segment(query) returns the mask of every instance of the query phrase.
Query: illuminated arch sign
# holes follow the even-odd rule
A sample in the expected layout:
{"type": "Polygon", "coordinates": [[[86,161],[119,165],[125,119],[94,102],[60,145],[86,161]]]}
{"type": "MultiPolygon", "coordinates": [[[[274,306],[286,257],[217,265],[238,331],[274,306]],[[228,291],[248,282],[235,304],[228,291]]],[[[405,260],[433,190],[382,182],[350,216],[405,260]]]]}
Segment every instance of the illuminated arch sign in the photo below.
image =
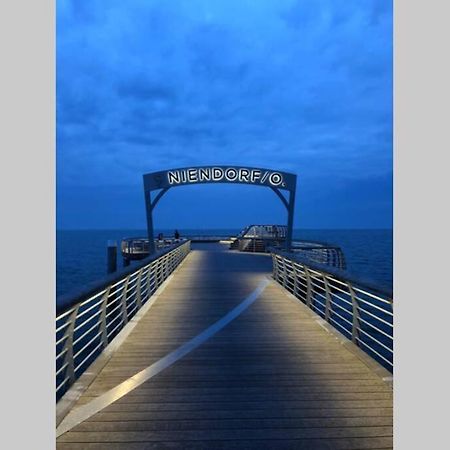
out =
{"type": "Polygon", "coordinates": [[[277,195],[287,209],[288,215],[288,228],[285,248],[290,249],[292,238],[293,219],[296,187],[296,175],[289,173],[271,169],[236,166],[203,166],[201,167],[190,167],[173,169],[146,174],[143,176],[147,218],[147,224],[150,252],[154,253],[154,240],[152,212],[158,202],[167,190],[174,187],[193,184],[230,183],[247,184],[271,188],[277,195]],[[154,200],[150,197],[152,191],[159,191],[154,200]],[[279,190],[288,191],[288,199],[279,190]]]}
{"type": "Polygon", "coordinates": [[[267,186],[291,191],[295,190],[296,180],[296,175],[275,170],[235,166],[212,166],[208,167],[194,167],[168,170],[144,175],[144,188],[148,191],[183,185],[202,183],[240,183],[267,186]]]}

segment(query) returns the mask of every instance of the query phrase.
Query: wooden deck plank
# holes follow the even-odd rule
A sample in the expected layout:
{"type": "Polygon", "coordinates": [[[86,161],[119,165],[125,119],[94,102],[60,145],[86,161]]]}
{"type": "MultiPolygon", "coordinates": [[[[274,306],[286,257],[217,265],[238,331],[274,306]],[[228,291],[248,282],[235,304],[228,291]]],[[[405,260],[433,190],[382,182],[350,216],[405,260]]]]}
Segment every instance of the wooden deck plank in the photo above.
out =
{"type": "MultiPolygon", "coordinates": [[[[279,285],[273,283],[268,285],[256,302],[219,332],[176,363],[58,438],[57,449],[151,449],[155,448],[230,449],[317,449],[392,448],[392,390],[365,362],[324,329],[305,307],[290,297],[279,285]]],[[[193,251],[149,311],[142,319],[79,400],[77,406],[85,404],[157,361],[203,331],[243,301],[271,271],[270,257],[232,252],[193,251]]]]}
{"type": "Polygon", "coordinates": [[[61,442],[134,442],[167,441],[171,440],[180,441],[203,441],[213,438],[217,440],[259,440],[262,435],[269,439],[275,440],[290,439],[312,439],[347,438],[386,437],[392,435],[392,426],[372,426],[362,427],[334,427],[312,428],[276,428],[238,429],[196,430],[184,430],[180,431],[173,429],[166,431],[162,430],[152,431],[148,430],[142,431],[109,431],[105,432],[97,431],[91,432],[73,431],[67,433],[60,437],[61,442]]]}
{"type": "MultiPolygon", "coordinates": [[[[361,417],[393,417],[392,408],[388,407],[384,408],[380,407],[378,408],[367,406],[359,408],[293,408],[281,410],[266,409],[250,409],[230,411],[221,409],[209,410],[191,411],[188,419],[201,421],[206,420],[232,420],[255,419],[259,420],[272,418],[279,419],[291,419],[295,420],[305,418],[338,418],[361,417]]],[[[167,414],[163,411],[134,411],[116,412],[110,411],[103,411],[87,420],[104,422],[111,421],[115,422],[132,421],[163,421],[167,420],[167,414]]],[[[187,420],[184,412],[171,411],[170,416],[170,420],[177,421],[187,420]]]]}
{"type": "Polygon", "coordinates": [[[216,441],[212,440],[204,441],[168,441],[148,442],[144,443],[140,442],[129,442],[125,443],[109,442],[106,447],[104,443],[60,443],[57,449],[66,450],[179,450],[246,450],[250,449],[267,450],[383,450],[392,449],[392,437],[376,437],[363,439],[357,438],[329,439],[299,439],[293,440],[289,439],[275,440],[263,439],[248,441],[250,440],[236,440],[216,441]]]}
{"type": "Polygon", "coordinates": [[[342,417],[332,418],[280,418],[246,419],[212,420],[208,419],[200,420],[140,420],[110,421],[87,421],[79,425],[77,431],[83,432],[132,431],[159,431],[202,430],[229,430],[264,429],[275,428],[279,429],[290,428],[340,428],[351,427],[392,426],[392,417],[386,416],[375,417],[369,416],[367,417],[354,417],[346,418],[342,417]]]}

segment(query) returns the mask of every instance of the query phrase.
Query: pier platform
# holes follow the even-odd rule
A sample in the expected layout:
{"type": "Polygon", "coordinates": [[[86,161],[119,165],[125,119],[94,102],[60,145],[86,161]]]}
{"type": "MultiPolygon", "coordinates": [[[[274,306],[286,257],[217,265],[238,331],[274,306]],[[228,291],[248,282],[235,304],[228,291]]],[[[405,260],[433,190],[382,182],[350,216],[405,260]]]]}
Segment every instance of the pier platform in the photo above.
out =
{"type": "Polygon", "coordinates": [[[57,450],[224,449],[348,449],[392,449],[392,387],[368,356],[338,333],[331,331],[324,321],[271,279],[272,263],[270,255],[223,251],[227,246],[219,244],[192,244],[192,250],[165,283],[153,302],[136,320],[132,329],[98,372],[89,374],[89,384],[58,427],[57,450]]]}

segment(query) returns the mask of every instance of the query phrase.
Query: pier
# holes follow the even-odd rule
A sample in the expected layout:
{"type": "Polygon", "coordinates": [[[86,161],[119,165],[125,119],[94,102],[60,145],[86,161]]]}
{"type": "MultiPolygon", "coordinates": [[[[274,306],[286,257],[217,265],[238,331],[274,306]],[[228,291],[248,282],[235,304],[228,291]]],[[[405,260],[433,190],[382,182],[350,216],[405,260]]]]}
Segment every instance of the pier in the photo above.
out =
{"type": "MultiPolygon", "coordinates": [[[[124,239],[120,245],[125,267],[115,272],[115,260],[108,264],[109,275],[75,293],[58,298],[56,320],[56,396],[57,448],[62,450],[177,449],[343,449],[392,449],[393,297],[390,293],[346,273],[344,255],[339,247],[313,242],[293,242],[292,235],[296,181],[294,174],[259,168],[217,166],[178,169],[144,175],[148,237],[124,239]],[[288,225],[250,225],[235,238],[197,237],[154,240],[153,209],[168,189],[181,185],[212,182],[242,183],[271,188],[287,209],[288,225]],[[153,201],[151,191],[158,191],[153,201]]],[[[108,247],[108,255],[116,255],[116,248],[108,247]]]]}
{"type": "MultiPolygon", "coordinates": [[[[320,314],[291,294],[279,279],[283,271],[288,282],[286,268],[274,274],[273,258],[283,259],[280,255],[251,254],[228,250],[226,244],[191,244],[187,242],[178,246],[178,264],[169,275],[157,282],[165,268],[157,261],[164,258],[169,265],[170,251],[149,263],[145,260],[125,277],[128,282],[119,298],[129,312],[139,289],[142,302],[148,288],[154,292],[122,329],[92,364],[68,389],[57,405],[57,449],[230,449],[361,449],[392,448],[392,373],[363,351],[361,346],[336,330],[320,314]],[[133,286],[129,281],[140,278],[133,286]]],[[[99,323],[100,336],[107,335],[99,323]]]]}

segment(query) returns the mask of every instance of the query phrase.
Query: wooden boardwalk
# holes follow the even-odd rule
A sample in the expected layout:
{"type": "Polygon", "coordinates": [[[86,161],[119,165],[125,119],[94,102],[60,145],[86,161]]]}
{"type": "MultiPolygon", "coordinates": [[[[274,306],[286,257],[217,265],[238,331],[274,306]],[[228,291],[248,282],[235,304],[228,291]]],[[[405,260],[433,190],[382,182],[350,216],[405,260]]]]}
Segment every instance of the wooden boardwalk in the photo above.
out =
{"type": "MultiPolygon", "coordinates": [[[[273,280],[246,310],[198,347],[161,372],[63,434],[56,441],[59,450],[122,449],[259,449],[392,449],[392,390],[359,354],[326,330],[305,306],[291,297],[273,280]]],[[[271,272],[271,261],[269,256],[219,251],[210,246],[190,253],[156,301],[83,394],[75,407],[89,404],[96,398],[159,360],[205,330],[246,299],[271,272]]]]}

